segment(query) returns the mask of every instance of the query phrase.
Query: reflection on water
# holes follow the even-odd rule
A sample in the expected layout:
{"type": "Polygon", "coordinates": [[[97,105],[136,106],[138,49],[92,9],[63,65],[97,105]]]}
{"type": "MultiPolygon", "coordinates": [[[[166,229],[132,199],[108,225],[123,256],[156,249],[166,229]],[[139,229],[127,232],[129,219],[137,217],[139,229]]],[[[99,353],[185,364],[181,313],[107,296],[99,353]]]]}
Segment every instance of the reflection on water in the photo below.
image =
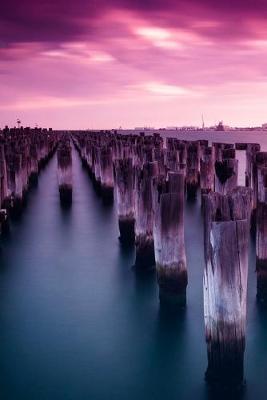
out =
{"type": "MultiPolygon", "coordinates": [[[[118,239],[119,233],[115,205],[106,206],[101,200],[86,171],[74,151],[73,168],[73,202],[69,209],[61,208],[59,199],[55,157],[41,174],[38,186],[29,193],[27,205],[21,218],[12,222],[9,235],[1,238],[0,269],[0,395],[4,400],[68,400],[72,399],[117,400],[156,399],[177,400],[196,399],[203,400],[264,398],[267,388],[266,378],[267,360],[267,314],[256,302],[255,243],[251,240],[248,288],[248,313],[245,364],[246,385],[243,391],[234,394],[211,390],[204,381],[207,359],[204,336],[202,278],[204,265],[203,252],[203,229],[199,195],[194,202],[187,202],[185,209],[185,235],[189,281],[187,293],[187,308],[183,310],[172,310],[160,306],[155,270],[142,275],[132,268],[134,261],[134,247],[122,247],[118,239]]],[[[244,170],[244,161],[240,160],[240,168],[244,170]]]]}

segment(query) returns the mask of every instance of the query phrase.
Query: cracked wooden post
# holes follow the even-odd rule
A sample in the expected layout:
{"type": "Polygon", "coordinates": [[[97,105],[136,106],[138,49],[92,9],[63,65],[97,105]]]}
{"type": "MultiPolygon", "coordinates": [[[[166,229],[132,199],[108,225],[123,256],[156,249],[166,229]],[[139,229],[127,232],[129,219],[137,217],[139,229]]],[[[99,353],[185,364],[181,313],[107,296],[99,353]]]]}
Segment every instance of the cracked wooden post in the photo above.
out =
{"type": "Polygon", "coordinates": [[[258,198],[256,214],[256,261],[257,283],[257,297],[258,301],[262,303],[267,304],[267,167],[258,168],[258,198]]]}
{"type": "Polygon", "coordinates": [[[62,205],[70,205],[72,201],[72,150],[69,142],[67,138],[62,138],[57,151],[58,171],[58,181],[59,187],[60,201],[62,205]]]}
{"type": "Polygon", "coordinates": [[[255,232],[256,226],[256,221],[257,217],[256,214],[257,214],[256,210],[258,202],[258,169],[267,167],[267,152],[256,152],[252,158],[252,179],[253,197],[253,201],[252,222],[252,228],[253,232],[255,232]]]}
{"type": "Polygon", "coordinates": [[[245,178],[246,186],[249,187],[253,187],[253,179],[252,181],[253,175],[253,166],[255,162],[255,157],[257,152],[258,153],[260,150],[260,145],[255,143],[249,143],[247,144],[246,153],[246,163],[245,178]]]}
{"type": "Polygon", "coordinates": [[[204,149],[203,148],[203,153],[201,158],[200,161],[200,184],[201,192],[202,196],[209,193],[210,191],[214,191],[214,160],[213,149],[212,147],[208,147],[204,149]]]}
{"type": "Polygon", "coordinates": [[[135,177],[135,211],[136,215],[135,228],[135,245],[136,251],[135,268],[142,270],[151,269],[155,264],[153,230],[153,218],[152,185],[152,178],[158,175],[158,162],[153,162],[151,163],[145,163],[142,169],[137,167],[135,177]]]}
{"type": "Polygon", "coordinates": [[[114,161],[114,172],[117,202],[118,217],[120,236],[120,241],[124,244],[129,244],[134,243],[135,237],[135,230],[134,187],[134,172],[132,160],[130,157],[125,159],[119,159],[114,161]]]}
{"type": "Polygon", "coordinates": [[[162,149],[155,149],[154,156],[156,162],[157,160],[159,171],[159,175],[166,175],[166,172],[167,168],[165,164],[164,155],[165,157],[164,150],[162,149]]]}
{"type": "Polygon", "coordinates": [[[209,383],[230,386],[238,386],[243,383],[244,375],[243,365],[244,361],[246,313],[248,262],[249,223],[248,218],[251,208],[251,190],[244,188],[236,188],[234,194],[223,195],[218,193],[211,193],[205,197],[205,207],[204,244],[206,265],[204,271],[203,287],[204,291],[204,316],[208,358],[208,367],[206,373],[206,378],[209,383]]]}
{"type": "Polygon", "coordinates": [[[113,200],[114,187],[113,164],[113,158],[112,151],[111,147],[109,147],[105,146],[101,148],[100,153],[100,170],[101,190],[101,194],[103,198],[104,201],[108,201],[108,202],[113,200]]]}
{"type": "Polygon", "coordinates": [[[154,194],[155,202],[154,236],[155,256],[160,301],[166,303],[175,304],[181,306],[185,306],[186,302],[186,289],[188,281],[187,274],[186,260],[184,236],[184,174],[171,172],[168,175],[168,187],[164,188],[169,191],[164,193],[158,190],[156,182],[155,195],[154,194]]]}
{"type": "Polygon", "coordinates": [[[23,189],[22,168],[22,154],[16,153],[14,156],[13,163],[14,171],[13,169],[14,175],[14,181],[15,185],[13,195],[13,202],[12,207],[14,212],[20,214],[22,210],[23,202],[23,189]]]}
{"type": "Polygon", "coordinates": [[[91,140],[86,140],[85,144],[85,148],[87,164],[88,172],[90,177],[92,178],[93,176],[93,148],[91,140]]]}
{"type": "Polygon", "coordinates": [[[93,173],[94,181],[96,189],[99,189],[99,191],[101,187],[101,183],[100,164],[100,147],[98,146],[94,146],[93,149],[93,173]]]}
{"type": "Polygon", "coordinates": [[[179,169],[179,161],[178,159],[179,155],[177,151],[178,150],[171,150],[173,151],[168,151],[166,154],[166,166],[169,170],[174,171],[178,171],[179,169]]]}
{"type": "Polygon", "coordinates": [[[227,159],[222,159],[222,161],[215,161],[215,191],[222,194],[226,194],[232,190],[237,186],[238,174],[238,160],[237,160],[233,158],[229,158],[227,159]]]}
{"type": "Polygon", "coordinates": [[[199,151],[200,147],[199,146],[199,142],[189,142],[187,149],[187,154],[186,175],[186,176],[187,198],[195,198],[197,193],[197,191],[199,184],[199,151]]]}
{"type": "Polygon", "coordinates": [[[33,186],[36,186],[38,183],[38,163],[37,148],[36,143],[31,143],[29,151],[29,184],[33,186]]]}
{"type": "Polygon", "coordinates": [[[206,151],[206,150],[209,146],[209,142],[208,140],[200,139],[199,141],[198,139],[200,150],[200,159],[202,156],[206,151]]]}
{"type": "MultiPolygon", "coordinates": [[[[217,161],[222,161],[223,158],[227,158],[228,157],[223,156],[223,152],[224,150],[228,150],[233,149],[234,151],[234,144],[230,143],[225,143],[213,142],[212,145],[213,150],[214,154],[214,160],[217,161]]],[[[228,158],[234,158],[232,156],[228,158]]],[[[224,154],[226,154],[225,152],[224,154]]]]}
{"type": "Polygon", "coordinates": [[[2,207],[6,208],[6,206],[5,205],[8,199],[8,193],[7,174],[7,170],[5,154],[4,150],[4,146],[3,143],[0,147],[0,186],[1,194],[0,192],[1,198],[0,196],[1,209],[2,207]]]}
{"type": "Polygon", "coordinates": [[[7,178],[6,164],[4,150],[4,146],[2,143],[0,146],[0,234],[1,234],[8,230],[9,226],[9,223],[7,211],[5,207],[5,203],[8,197],[7,178]]]}

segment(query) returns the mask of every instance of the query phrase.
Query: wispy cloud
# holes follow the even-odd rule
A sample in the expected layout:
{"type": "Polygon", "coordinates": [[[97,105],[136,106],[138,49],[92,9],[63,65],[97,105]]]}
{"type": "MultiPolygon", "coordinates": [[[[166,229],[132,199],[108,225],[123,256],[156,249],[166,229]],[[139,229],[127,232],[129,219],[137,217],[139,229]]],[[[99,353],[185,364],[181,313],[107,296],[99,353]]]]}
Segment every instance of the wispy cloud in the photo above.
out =
{"type": "Polygon", "coordinates": [[[28,123],[36,120],[38,110],[46,110],[39,118],[53,119],[53,123],[58,126],[63,124],[62,114],[72,114],[71,122],[74,126],[76,121],[86,121],[89,114],[100,127],[107,118],[106,124],[123,121],[129,125],[135,125],[135,120],[153,124],[153,117],[160,123],[197,123],[200,115],[208,110],[211,122],[217,119],[231,120],[246,124],[249,118],[255,124],[266,118],[262,105],[265,100],[265,94],[261,88],[265,87],[267,64],[267,30],[266,25],[267,9],[265,1],[235,0],[223,2],[188,0],[145,1],[137,0],[116,0],[91,2],[83,0],[64,2],[60,0],[10,0],[0,4],[0,104],[2,125],[13,119],[15,114],[27,112],[28,123]],[[244,99],[249,99],[254,106],[248,111],[247,104],[244,99]],[[61,109],[59,115],[51,110],[61,109]]]}

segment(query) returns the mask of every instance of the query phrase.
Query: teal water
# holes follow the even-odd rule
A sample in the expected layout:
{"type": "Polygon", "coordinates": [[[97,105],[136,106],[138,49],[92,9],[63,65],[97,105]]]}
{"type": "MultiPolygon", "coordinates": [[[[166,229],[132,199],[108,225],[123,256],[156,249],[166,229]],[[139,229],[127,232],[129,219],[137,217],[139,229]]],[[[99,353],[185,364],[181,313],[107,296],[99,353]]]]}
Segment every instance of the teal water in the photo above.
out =
{"type": "MultiPolygon", "coordinates": [[[[75,151],[73,155],[73,202],[71,210],[61,210],[57,186],[56,163],[55,156],[40,176],[38,187],[29,193],[28,204],[21,220],[12,223],[10,235],[1,242],[0,264],[0,398],[6,400],[76,400],[91,399],[95,400],[176,399],[219,399],[209,391],[203,379],[207,363],[204,335],[202,290],[203,254],[202,218],[199,203],[187,203],[185,212],[187,257],[189,274],[188,298],[187,309],[183,314],[169,312],[159,307],[157,282],[154,274],[137,275],[132,268],[134,257],[133,249],[123,250],[119,245],[116,208],[104,206],[97,194],[75,151]]],[[[251,240],[249,274],[247,341],[245,361],[246,386],[242,398],[246,399],[265,398],[267,387],[267,314],[256,305],[255,246],[251,240]]]]}

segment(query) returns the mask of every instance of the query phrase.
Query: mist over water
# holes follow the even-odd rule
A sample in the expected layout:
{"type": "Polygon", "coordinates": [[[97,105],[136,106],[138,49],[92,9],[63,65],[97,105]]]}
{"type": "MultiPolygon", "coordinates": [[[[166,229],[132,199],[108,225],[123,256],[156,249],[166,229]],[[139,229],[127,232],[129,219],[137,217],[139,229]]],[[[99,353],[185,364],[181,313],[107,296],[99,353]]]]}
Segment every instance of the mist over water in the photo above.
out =
{"type": "MultiPolygon", "coordinates": [[[[1,240],[0,263],[0,397],[5,400],[75,400],[80,399],[109,400],[132,400],[136,399],[157,400],[216,399],[225,397],[210,392],[204,380],[207,360],[204,330],[202,280],[204,264],[203,249],[203,224],[199,198],[194,202],[186,202],[185,215],[185,234],[188,272],[187,309],[179,313],[160,308],[155,273],[139,274],[132,268],[134,261],[134,249],[122,249],[118,237],[116,206],[104,205],[83,168],[77,153],[73,148],[73,203],[71,209],[62,209],[59,201],[56,158],[52,159],[40,176],[38,186],[29,193],[27,206],[21,218],[12,222],[10,234],[1,240]]],[[[246,386],[240,398],[247,400],[266,397],[267,383],[266,377],[267,363],[267,312],[258,307],[256,301],[255,244],[251,239],[248,286],[248,314],[245,359],[246,386]]],[[[242,134],[209,133],[209,139],[213,141],[242,142],[260,142],[263,150],[267,150],[267,138],[264,133],[242,134]]],[[[238,152],[240,174],[239,183],[244,184],[245,159],[243,152],[238,152]]],[[[207,133],[190,134],[183,137],[189,140],[207,138],[207,133]]]]}

